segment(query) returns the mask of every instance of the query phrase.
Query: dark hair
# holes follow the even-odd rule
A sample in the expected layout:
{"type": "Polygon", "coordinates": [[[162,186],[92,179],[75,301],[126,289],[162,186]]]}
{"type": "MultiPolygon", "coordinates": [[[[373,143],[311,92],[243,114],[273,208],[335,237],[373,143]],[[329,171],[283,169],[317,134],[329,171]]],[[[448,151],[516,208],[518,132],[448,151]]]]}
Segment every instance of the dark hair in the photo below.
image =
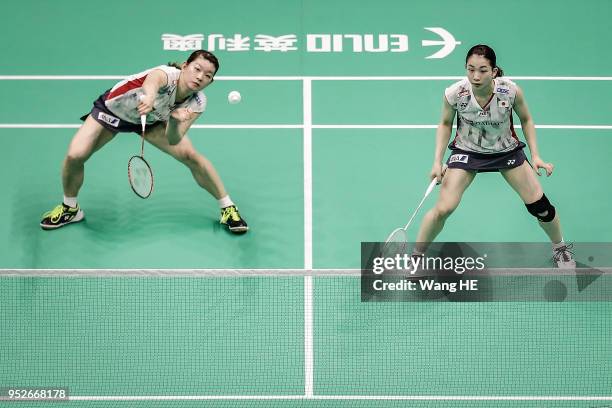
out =
{"type": "MultiPolygon", "coordinates": [[[[219,62],[216,56],[210,52],[205,50],[197,50],[192,53],[185,62],[188,64],[192,62],[196,59],[200,57],[212,63],[215,67],[215,75],[219,69],[219,62]]],[[[177,62],[168,62],[167,65],[180,69],[182,64],[177,62]]]]}
{"type": "Polygon", "coordinates": [[[478,55],[482,56],[487,59],[490,63],[492,68],[497,68],[498,72],[496,77],[500,77],[503,76],[503,70],[497,65],[496,60],[496,55],[493,49],[487,45],[483,44],[479,44],[472,47],[468,52],[466,56],[466,65],[470,56],[474,55],[478,55]]]}

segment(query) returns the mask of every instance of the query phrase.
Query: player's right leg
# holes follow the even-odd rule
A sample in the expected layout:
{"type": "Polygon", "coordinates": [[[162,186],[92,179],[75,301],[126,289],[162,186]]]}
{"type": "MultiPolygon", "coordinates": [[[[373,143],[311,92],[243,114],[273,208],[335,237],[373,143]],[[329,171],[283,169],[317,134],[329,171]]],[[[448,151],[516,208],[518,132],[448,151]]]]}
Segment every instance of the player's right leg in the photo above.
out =
{"type": "Polygon", "coordinates": [[[148,141],[162,151],[168,154],[189,168],[194,178],[198,185],[210,193],[217,201],[221,210],[220,223],[226,226],[231,233],[241,234],[247,232],[249,228],[246,222],[239,212],[236,206],[231,200],[213,164],[205,157],[195,149],[189,137],[186,134],[179,143],[175,145],[170,145],[165,134],[165,126],[158,125],[147,131],[145,136],[148,141]]]}
{"type": "Polygon", "coordinates": [[[49,212],[43,214],[43,218],[40,223],[41,227],[46,230],[55,229],[67,224],[80,221],[84,218],[84,214],[76,202],[76,198],[84,180],[84,164],[94,152],[98,150],[111,140],[115,134],[104,127],[90,116],[88,116],[73,138],[69,146],[68,151],[64,159],[62,169],[62,181],[64,193],[64,201],[49,212]],[[67,203],[65,201],[71,201],[67,203]]]}
{"type": "Polygon", "coordinates": [[[476,172],[455,168],[448,168],[443,178],[438,200],[433,208],[426,213],[421,224],[416,240],[417,244],[416,251],[423,254],[426,251],[428,244],[434,240],[436,236],[440,233],[446,220],[459,204],[463,193],[475,178],[476,172]]]}

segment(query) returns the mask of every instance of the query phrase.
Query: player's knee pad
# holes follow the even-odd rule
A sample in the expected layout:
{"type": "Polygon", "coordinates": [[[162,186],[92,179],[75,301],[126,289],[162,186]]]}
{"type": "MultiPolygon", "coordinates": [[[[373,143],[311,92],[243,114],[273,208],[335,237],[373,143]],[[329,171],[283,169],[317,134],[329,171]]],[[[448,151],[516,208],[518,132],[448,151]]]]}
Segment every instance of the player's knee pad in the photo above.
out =
{"type": "Polygon", "coordinates": [[[549,201],[547,197],[543,194],[541,198],[535,202],[530,204],[526,204],[527,210],[541,222],[550,222],[554,219],[556,212],[555,208],[549,201]]]}

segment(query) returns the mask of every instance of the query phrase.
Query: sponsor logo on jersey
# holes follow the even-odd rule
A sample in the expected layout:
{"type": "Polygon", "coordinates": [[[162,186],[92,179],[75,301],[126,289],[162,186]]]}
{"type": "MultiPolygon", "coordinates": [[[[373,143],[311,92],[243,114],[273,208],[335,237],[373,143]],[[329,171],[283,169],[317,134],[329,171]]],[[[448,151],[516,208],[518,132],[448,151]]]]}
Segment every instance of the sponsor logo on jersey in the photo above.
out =
{"type": "Polygon", "coordinates": [[[461,97],[466,96],[470,94],[470,91],[466,89],[463,89],[459,91],[458,96],[459,97],[461,97]]]}
{"type": "Polygon", "coordinates": [[[452,163],[459,162],[463,163],[467,163],[468,161],[469,156],[466,154],[453,154],[455,155],[451,155],[449,159],[449,164],[452,163]]]}
{"type": "Polygon", "coordinates": [[[114,127],[118,127],[119,123],[119,119],[110,115],[106,114],[102,112],[99,112],[98,117],[98,119],[114,127]]]}
{"type": "Polygon", "coordinates": [[[465,110],[468,105],[468,102],[463,102],[459,104],[460,111],[461,110],[465,110]]]}
{"type": "Polygon", "coordinates": [[[503,94],[509,94],[509,89],[507,88],[501,88],[501,87],[496,89],[496,93],[503,94]]]}

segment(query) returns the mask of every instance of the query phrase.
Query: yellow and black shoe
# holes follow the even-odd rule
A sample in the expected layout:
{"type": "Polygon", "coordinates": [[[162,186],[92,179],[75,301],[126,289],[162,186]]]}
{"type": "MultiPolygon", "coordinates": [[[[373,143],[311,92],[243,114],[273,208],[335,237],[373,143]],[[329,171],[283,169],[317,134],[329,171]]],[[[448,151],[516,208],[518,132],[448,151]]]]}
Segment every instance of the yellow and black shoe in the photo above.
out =
{"type": "Polygon", "coordinates": [[[43,218],[40,223],[40,226],[45,230],[57,229],[67,224],[78,222],[84,219],[84,213],[78,205],[75,207],[70,207],[62,203],[50,211],[43,214],[43,218]]]}
{"type": "Polygon", "coordinates": [[[248,231],[248,226],[246,222],[241,217],[236,207],[233,205],[224,208],[221,210],[221,214],[220,223],[227,226],[230,232],[235,233],[244,233],[248,231]]]}

